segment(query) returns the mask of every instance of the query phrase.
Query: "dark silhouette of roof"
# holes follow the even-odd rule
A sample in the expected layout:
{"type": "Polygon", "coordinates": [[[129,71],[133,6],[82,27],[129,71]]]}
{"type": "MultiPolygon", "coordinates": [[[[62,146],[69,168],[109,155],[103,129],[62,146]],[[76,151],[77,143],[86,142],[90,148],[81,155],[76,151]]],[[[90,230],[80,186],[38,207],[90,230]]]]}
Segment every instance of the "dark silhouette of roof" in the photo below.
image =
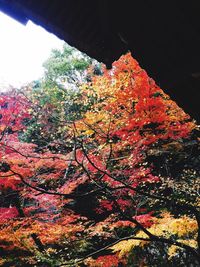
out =
{"type": "Polygon", "coordinates": [[[0,0],[0,10],[8,14],[22,23],[26,23],[29,19],[42,26],[47,30],[55,34],[66,42],[100,61],[105,63],[108,67],[124,53],[130,51],[140,64],[159,85],[187,112],[196,119],[200,120],[199,111],[200,85],[200,0],[170,0],[166,1],[156,0],[126,0],[122,1],[114,0],[26,0],[0,0]]]}

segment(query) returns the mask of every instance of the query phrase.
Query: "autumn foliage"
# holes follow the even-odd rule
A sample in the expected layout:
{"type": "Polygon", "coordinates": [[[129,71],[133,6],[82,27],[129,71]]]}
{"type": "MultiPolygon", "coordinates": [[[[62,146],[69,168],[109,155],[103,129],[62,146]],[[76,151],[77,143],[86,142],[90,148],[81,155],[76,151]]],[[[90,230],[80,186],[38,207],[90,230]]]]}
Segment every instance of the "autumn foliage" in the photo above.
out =
{"type": "Polygon", "coordinates": [[[89,266],[93,267],[136,266],[171,266],[178,263],[180,267],[192,263],[194,267],[199,265],[200,225],[198,188],[199,167],[200,163],[198,129],[193,120],[167,95],[163,92],[131,56],[127,54],[114,63],[111,70],[103,69],[102,75],[93,75],[92,68],[87,71],[92,78],[81,86],[73,104],[79,107],[69,114],[66,110],[66,103],[69,96],[62,91],[62,101],[55,97],[59,88],[50,88],[48,92],[50,101],[42,101],[33,89],[22,92],[5,93],[0,95],[0,186],[1,190],[0,201],[0,250],[2,266],[89,266]],[[37,126],[37,132],[32,130],[32,122],[37,126]]]}

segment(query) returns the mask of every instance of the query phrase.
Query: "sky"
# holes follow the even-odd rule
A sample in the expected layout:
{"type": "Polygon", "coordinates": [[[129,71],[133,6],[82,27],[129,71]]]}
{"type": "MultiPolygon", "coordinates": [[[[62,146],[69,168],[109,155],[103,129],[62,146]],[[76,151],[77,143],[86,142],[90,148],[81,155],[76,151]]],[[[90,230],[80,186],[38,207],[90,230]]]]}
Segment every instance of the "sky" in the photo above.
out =
{"type": "Polygon", "coordinates": [[[48,32],[41,27],[36,25],[30,21],[25,26],[1,12],[0,13],[0,92],[10,85],[14,87],[19,87],[27,83],[37,79],[41,77],[43,73],[43,69],[42,65],[44,61],[48,58],[50,54],[52,49],[57,48],[61,48],[64,42],[59,39],[54,35],[48,32]]]}

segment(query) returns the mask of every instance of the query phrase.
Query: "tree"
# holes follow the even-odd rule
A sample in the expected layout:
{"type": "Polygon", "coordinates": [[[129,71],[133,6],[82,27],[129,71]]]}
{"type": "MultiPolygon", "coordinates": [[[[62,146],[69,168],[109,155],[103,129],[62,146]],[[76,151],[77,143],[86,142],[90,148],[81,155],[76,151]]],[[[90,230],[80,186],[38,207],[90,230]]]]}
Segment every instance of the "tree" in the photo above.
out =
{"type": "MultiPolygon", "coordinates": [[[[177,263],[181,266],[199,266],[200,227],[198,187],[199,167],[199,131],[193,120],[179,108],[155,83],[128,53],[114,63],[111,71],[103,69],[103,75],[94,75],[90,71],[90,81],[80,86],[80,94],[76,100],[78,105],[81,101],[88,108],[79,110],[80,114],[69,121],[69,114],[58,112],[58,117],[53,114],[60,108],[58,99],[52,103],[52,92],[49,91],[51,102],[42,106],[40,100],[34,90],[25,97],[22,93],[1,96],[1,110],[4,110],[1,117],[1,167],[0,172],[2,191],[1,209],[4,213],[0,218],[1,226],[0,244],[4,255],[2,263],[18,266],[31,266],[35,264],[49,266],[134,266],[162,266],[172,266],[177,263]],[[41,139],[36,139],[34,144],[30,141],[24,142],[27,129],[27,122],[33,115],[39,118],[35,121],[47,126],[51,122],[54,128],[62,129],[62,135],[55,134],[44,149],[41,145],[41,139]],[[68,148],[56,147],[58,143],[68,148]],[[24,111],[19,115],[19,109],[24,111]],[[50,110],[46,119],[45,114],[50,110]]],[[[46,128],[45,137],[52,132],[46,128]]]]}
{"type": "Polygon", "coordinates": [[[52,87],[59,86],[63,87],[71,85],[74,90],[77,89],[82,82],[86,80],[87,76],[87,70],[92,63],[97,69],[100,68],[100,64],[86,55],[82,53],[76,49],[64,43],[62,50],[54,49],[50,57],[46,61],[43,65],[45,70],[45,81],[44,81],[46,85],[52,87]]]}
{"type": "Polygon", "coordinates": [[[62,50],[54,49],[51,55],[44,64],[45,75],[41,80],[35,81],[21,89],[21,93],[29,100],[32,111],[32,118],[27,124],[27,129],[22,138],[25,141],[35,143],[41,148],[51,147],[53,151],[69,149],[70,145],[71,144],[65,145],[62,140],[66,139],[66,130],[64,126],[68,123],[80,118],[82,113],[83,113],[92,106],[94,99],[88,96],[87,104],[82,101],[82,93],[80,89],[82,83],[90,80],[93,74],[102,75],[101,64],[90,58],[76,49],[64,44],[62,50]],[[52,145],[56,140],[60,140],[62,144],[52,145]]]}

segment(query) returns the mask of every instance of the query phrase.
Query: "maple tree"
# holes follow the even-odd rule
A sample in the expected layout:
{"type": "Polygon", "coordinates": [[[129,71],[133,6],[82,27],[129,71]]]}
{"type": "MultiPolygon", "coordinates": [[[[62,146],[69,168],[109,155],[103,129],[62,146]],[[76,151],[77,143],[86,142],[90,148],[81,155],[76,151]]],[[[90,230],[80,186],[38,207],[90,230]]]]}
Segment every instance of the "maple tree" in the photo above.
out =
{"type": "Polygon", "coordinates": [[[0,238],[0,246],[2,250],[2,263],[11,266],[31,266],[35,264],[45,266],[129,266],[158,266],[178,263],[180,267],[192,263],[197,267],[199,263],[200,231],[199,198],[198,194],[199,178],[199,130],[194,121],[163,92],[131,56],[127,54],[114,63],[111,70],[102,69],[102,75],[94,75],[92,69],[87,70],[91,79],[80,86],[79,91],[72,94],[72,98],[67,91],[58,88],[46,89],[44,96],[48,97],[48,101],[42,99],[41,95],[30,89],[24,92],[14,92],[1,94],[0,103],[0,151],[1,155],[0,176],[1,195],[0,238]],[[64,109],[74,96],[77,107],[71,114],[64,109]],[[30,130],[32,120],[40,128],[33,139],[34,131],[30,130]],[[16,259],[21,261],[16,265],[16,259]]]}

